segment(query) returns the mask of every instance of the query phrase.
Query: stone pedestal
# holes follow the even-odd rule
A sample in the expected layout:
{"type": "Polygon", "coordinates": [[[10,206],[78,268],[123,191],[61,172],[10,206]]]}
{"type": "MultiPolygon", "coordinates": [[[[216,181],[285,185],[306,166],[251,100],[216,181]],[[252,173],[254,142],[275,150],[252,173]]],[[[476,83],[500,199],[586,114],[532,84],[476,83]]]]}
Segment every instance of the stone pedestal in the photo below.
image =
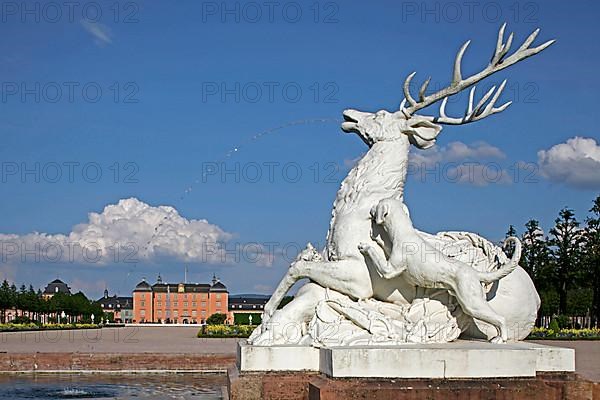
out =
{"type": "Polygon", "coordinates": [[[320,353],[318,348],[303,346],[285,345],[264,347],[247,345],[245,342],[239,342],[237,349],[237,365],[242,372],[294,371],[310,371],[319,372],[319,367],[320,353]]]}
{"type": "Polygon", "coordinates": [[[433,379],[527,377],[535,377],[538,372],[575,372],[575,354],[573,349],[554,347],[522,342],[503,344],[494,344],[484,341],[459,341],[443,344],[410,344],[395,346],[364,346],[316,348],[290,345],[265,347],[248,345],[244,341],[238,344],[237,366],[241,372],[274,372],[295,371],[318,372],[334,378],[428,378],[433,379]]]}
{"type": "Polygon", "coordinates": [[[328,399],[444,399],[458,396],[467,398],[554,399],[600,399],[600,390],[596,384],[579,379],[575,374],[574,350],[523,342],[497,345],[486,342],[458,341],[450,344],[389,346],[385,347],[337,347],[317,349],[298,346],[257,347],[240,342],[236,367],[230,369],[228,379],[230,400],[266,399],[305,400],[328,399]]]}

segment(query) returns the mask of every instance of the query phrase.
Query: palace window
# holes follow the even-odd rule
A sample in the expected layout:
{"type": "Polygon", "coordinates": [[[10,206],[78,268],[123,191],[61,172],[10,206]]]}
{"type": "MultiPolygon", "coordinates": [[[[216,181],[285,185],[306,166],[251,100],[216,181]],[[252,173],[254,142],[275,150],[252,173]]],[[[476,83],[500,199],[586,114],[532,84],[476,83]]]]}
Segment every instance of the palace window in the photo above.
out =
{"type": "Polygon", "coordinates": [[[145,301],[141,301],[140,306],[143,307],[145,306],[145,301]]]}
{"type": "Polygon", "coordinates": [[[158,307],[162,306],[162,302],[160,301],[158,301],[157,304],[157,306],[160,306],[158,307]]]}
{"type": "Polygon", "coordinates": [[[192,307],[197,307],[197,302],[193,301],[195,302],[192,302],[192,307]]]}
{"type": "Polygon", "coordinates": [[[206,307],[206,303],[204,300],[201,304],[201,307],[204,308],[206,307]]]}
{"type": "Polygon", "coordinates": [[[178,307],[178,303],[176,300],[173,304],[174,307],[178,307]]]}
{"type": "Polygon", "coordinates": [[[192,317],[197,317],[197,312],[198,311],[194,310],[192,312],[192,317]]]}
{"type": "Polygon", "coordinates": [[[177,318],[178,316],[178,311],[176,310],[174,310],[174,317],[177,318]]]}
{"type": "Polygon", "coordinates": [[[145,310],[141,310],[140,313],[141,317],[145,317],[146,313],[145,310]]]}
{"type": "Polygon", "coordinates": [[[157,316],[160,317],[162,317],[162,310],[158,310],[157,312],[157,316]]]}
{"type": "Polygon", "coordinates": [[[184,303],[184,308],[188,308],[188,304],[189,304],[186,300],[184,303]]]}
{"type": "Polygon", "coordinates": [[[216,302],[216,307],[219,308],[221,307],[221,302],[219,301],[216,302]]]}

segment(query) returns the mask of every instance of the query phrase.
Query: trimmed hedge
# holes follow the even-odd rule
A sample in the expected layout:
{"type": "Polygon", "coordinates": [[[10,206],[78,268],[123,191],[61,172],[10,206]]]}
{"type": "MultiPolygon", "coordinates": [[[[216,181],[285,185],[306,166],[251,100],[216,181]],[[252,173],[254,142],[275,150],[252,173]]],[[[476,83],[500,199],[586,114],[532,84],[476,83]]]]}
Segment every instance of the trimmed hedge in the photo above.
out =
{"type": "Polygon", "coordinates": [[[527,339],[544,340],[600,340],[600,328],[584,329],[551,329],[556,327],[546,328],[537,328],[536,326],[527,338],[527,339]]]}
{"type": "MultiPolygon", "coordinates": [[[[556,330],[545,328],[534,328],[527,339],[532,340],[600,340],[600,328],[586,329],[564,329],[556,330]]],[[[248,338],[257,325],[205,325],[197,334],[197,338],[248,338]]]]}
{"type": "Polygon", "coordinates": [[[204,325],[197,335],[198,338],[248,338],[252,332],[257,326],[255,325],[204,325]]]}

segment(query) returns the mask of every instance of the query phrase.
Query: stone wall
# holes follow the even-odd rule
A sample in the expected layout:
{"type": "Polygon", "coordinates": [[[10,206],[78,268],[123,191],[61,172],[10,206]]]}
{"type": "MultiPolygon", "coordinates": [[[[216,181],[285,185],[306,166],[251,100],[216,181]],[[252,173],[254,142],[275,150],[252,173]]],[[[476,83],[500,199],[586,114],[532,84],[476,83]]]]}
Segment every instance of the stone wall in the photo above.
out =
{"type": "Polygon", "coordinates": [[[329,378],[319,373],[239,373],[235,367],[228,371],[228,388],[230,400],[359,400],[369,399],[388,400],[439,400],[467,398],[471,400],[490,399],[533,400],[600,400],[600,384],[581,379],[575,373],[557,374],[540,374],[534,378],[472,379],[445,380],[441,379],[378,379],[356,378],[329,378]]]}
{"type": "Polygon", "coordinates": [[[184,354],[138,353],[131,354],[115,353],[4,353],[0,355],[0,372],[68,371],[144,371],[148,370],[191,371],[225,371],[235,363],[235,356],[223,354],[184,354]]]}

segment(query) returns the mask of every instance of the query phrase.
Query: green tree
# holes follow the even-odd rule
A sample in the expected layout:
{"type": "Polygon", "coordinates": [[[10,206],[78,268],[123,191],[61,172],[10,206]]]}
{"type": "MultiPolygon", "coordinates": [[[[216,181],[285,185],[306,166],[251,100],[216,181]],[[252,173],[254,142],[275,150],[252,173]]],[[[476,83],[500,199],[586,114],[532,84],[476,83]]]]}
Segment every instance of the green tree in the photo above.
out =
{"type": "Polygon", "coordinates": [[[581,316],[588,315],[592,307],[592,300],[593,293],[591,288],[581,287],[577,287],[569,290],[567,298],[567,310],[566,314],[570,316],[581,316]]]}
{"type": "Polygon", "coordinates": [[[29,308],[30,317],[32,320],[39,321],[39,316],[41,312],[41,299],[36,292],[32,285],[30,285],[27,293],[29,308]]]}
{"type": "Polygon", "coordinates": [[[54,294],[48,301],[48,308],[50,313],[54,315],[54,320],[59,321],[60,314],[64,311],[66,315],[71,315],[71,305],[69,300],[69,295],[60,292],[54,294]]]}
{"type": "Polygon", "coordinates": [[[24,317],[25,310],[29,309],[27,294],[27,290],[26,285],[22,284],[17,293],[16,298],[16,306],[18,311],[20,311],[20,315],[24,317]]]}
{"type": "Polygon", "coordinates": [[[209,325],[217,325],[224,324],[225,321],[227,317],[225,314],[219,313],[215,313],[213,314],[207,318],[206,323],[209,325]]]}
{"type": "Polygon", "coordinates": [[[539,292],[541,300],[541,306],[539,311],[540,315],[546,316],[550,316],[558,314],[559,304],[559,298],[558,294],[554,288],[550,288],[539,292]]]}
{"type": "Polygon", "coordinates": [[[522,244],[522,254],[520,264],[530,276],[536,287],[540,291],[549,289],[552,285],[552,277],[549,268],[549,251],[547,242],[537,220],[531,219],[525,225],[526,229],[521,238],[522,244]]]}
{"type": "Polygon", "coordinates": [[[79,292],[70,296],[71,310],[70,309],[71,322],[74,322],[81,318],[85,318],[91,314],[91,304],[87,297],[81,292],[79,292]]]}
{"type": "Polygon", "coordinates": [[[259,325],[262,321],[262,317],[261,313],[238,313],[234,314],[234,324],[237,325],[248,325],[250,321],[249,322],[249,317],[252,316],[252,325],[259,325]]]}
{"type": "Polygon", "coordinates": [[[48,314],[48,302],[43,298],[43,294],[40,288],[39,288],[36,294],[38,306],[38,320],[39,322],[43,322],[42,317],[43,316],[48,314]]]}
{"type": "Polygon", "coordinates": [[[7,310],[13,308],[14,304],[13,305],[13,300],[11,294],[11,289],[9,284],[7,280],[5,279],[0,286],[0,300],[1,322],[6,324],[6,314],[7,310]]]}
{"type": "MultiPolygon", "coordinates": [[[[86,316],[86,319],[88,316],[91,323],[91,315],[93,314],[95,318],[94,320],[96,323],[100,322],[100,321],[104,315],[103,309],[102,308],[99,302],[93,301],[90,306],[89,315],[86,316]]],[[[113,317],[112,321],[114,321],[114,314],[113,312],[113,317]]]]}
{"type": "Polygon", "coordinates": [[[580,266],[581,258],[581,246],[583,237],[577,220],[572,210],[568,208],[564,208],[559,212],[559,216],[555,221],[555,226],[550,230],[551,238],[549,242],[551,246],[551,256],[553,264],[553,275],[555,287],[559,297],[559,313],[564,315],[567,311],[567,292],[573,286],[580,276],[581,270],[580,266]]]}
{"type": "Polygon", "coordinates": [[[590,210],[592,214],[586,221],[584,252],[584,279],[592,289],[592,307],[591,314],[593,318],[593,323],[596,324],[600,323],[600,195],[596,197],[590,210]]]}
{"type": "Polygon", "coordinates": [[[11,304],[10,307],[12,309],[16,309],[18,306],[18,290],[15,284],[13,282],[10,287],[9,292],[9,296],[11,304]]]}
{"type": "MultiPolygon", "coordinates": [[[[107,320],[111,323],[114,323],[114,312],[103,312],[102,316],[102,320],[107,320]]],[[[97,318],[96,321],[98,321],[97,318]]]]}

